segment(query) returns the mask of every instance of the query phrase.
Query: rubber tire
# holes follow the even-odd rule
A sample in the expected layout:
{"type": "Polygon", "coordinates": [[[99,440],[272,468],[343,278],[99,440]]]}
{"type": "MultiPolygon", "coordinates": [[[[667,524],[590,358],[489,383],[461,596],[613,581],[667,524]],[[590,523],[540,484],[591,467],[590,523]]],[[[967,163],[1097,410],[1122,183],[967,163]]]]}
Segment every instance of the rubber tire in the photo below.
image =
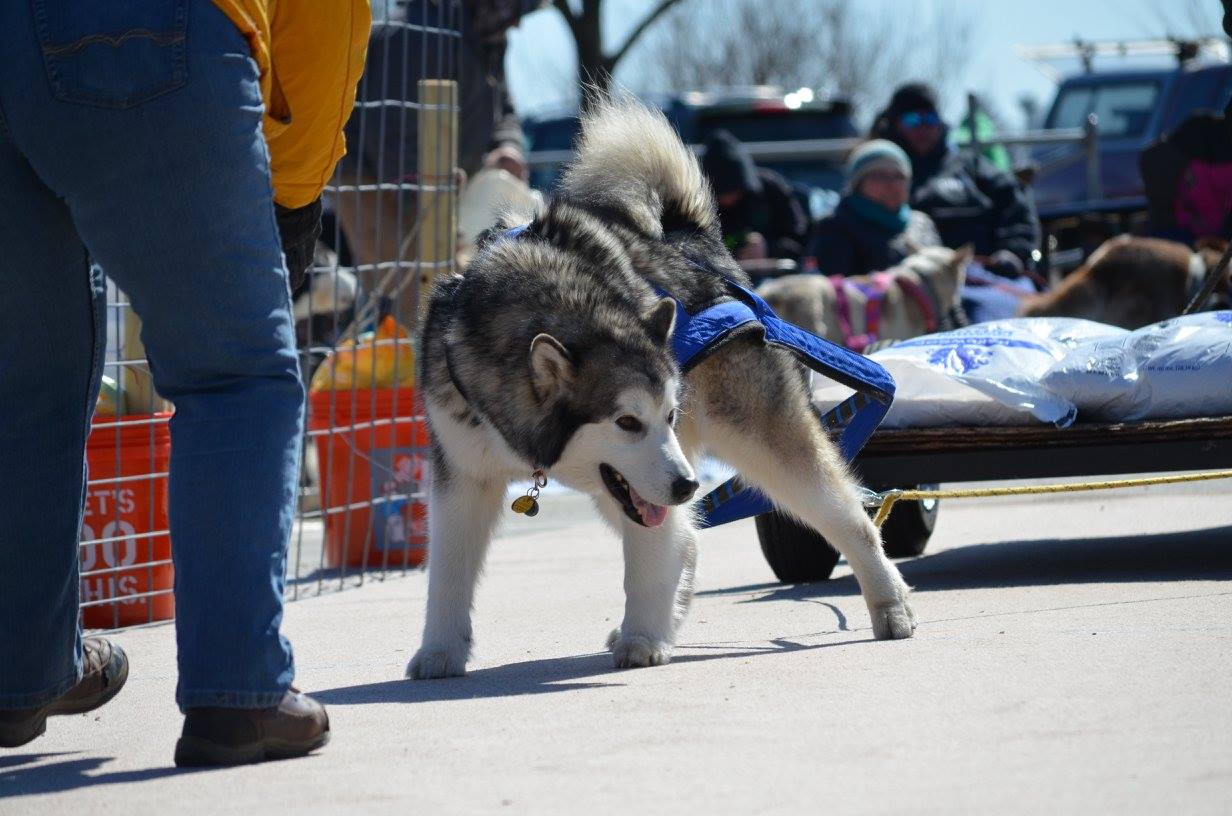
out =
{"type": "MultiPolygon", "coordinates": [[[[934,499],[922,501],[901,501],[896,503],[881,529],[884,551],[890,558],[905,558],[919,556],[924,552],[935,527],[939,508],[939,501],[934,499]]],[[[937,485],[920,485],[918,489],[933,489],[937,485]]]]}
{"type": "Polygon", "coordinates": [[[818,533],[783,513],[773,511],[756,516],[755,521],[759,542],[764,555],[775,576],[782,582],[792,584],[828,580],[841,555],[818,533]]]}

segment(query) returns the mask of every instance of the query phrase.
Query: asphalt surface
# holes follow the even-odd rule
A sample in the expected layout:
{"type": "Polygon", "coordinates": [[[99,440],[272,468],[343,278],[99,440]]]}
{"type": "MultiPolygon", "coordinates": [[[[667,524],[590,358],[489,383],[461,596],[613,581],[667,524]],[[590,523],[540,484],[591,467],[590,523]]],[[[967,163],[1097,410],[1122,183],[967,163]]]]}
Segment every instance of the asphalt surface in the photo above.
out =
{"type": "Polygon", "coordinates": [[[53,719],[45,737],[21,749],[0,752],[0,813],[528,813],[1229,813],[1232,798],[1232,485],[1212,483],[1120,493],[945,504],[928,554],[902,564],[921,624],[913,640],[874,643],[859,593],[845,566],[827,583],[789,587],[776,584],[758,549],[751,521],[704,533],[696,603],[671,666],[617,672],[599,646],[621,615],[620,549],[578,496],[548,496],[538,519],[507,519],[479,594],[472,673],[466,678],[413,683],[400,678],[419,638],[426,583],[421,571],[301,600],[287,607],[286,630],[296,645],[300,684],[328,704],[335,734],[330,746],[311,758],[244,768],[182,772],[170,765],[180,721],[174,702],[174,634],[168,625],[118,634],[133,663],[128,688],[109,706],[88,715],[53,719]]]}

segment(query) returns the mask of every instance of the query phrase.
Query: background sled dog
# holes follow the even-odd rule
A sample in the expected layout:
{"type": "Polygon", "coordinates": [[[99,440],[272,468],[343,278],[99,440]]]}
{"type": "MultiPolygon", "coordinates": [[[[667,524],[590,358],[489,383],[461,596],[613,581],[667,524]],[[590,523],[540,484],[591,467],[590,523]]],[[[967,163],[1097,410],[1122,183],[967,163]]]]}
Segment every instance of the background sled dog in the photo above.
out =
{"type": "Polygon", "coordinates": [[[466,275],[441,281],[432,292],[424,333],[420,383],[432,432],[435,469],[430,498],[429,594],[422,646],[407,668],[410,677],[431,678],[463,674],[472,643],[471,607],[476,584],[509,481],[529,479],[535,469],[593,497],[597,509],[623,537],[626,601],[623,623],[608,639],[617,667],[666,663],[691,597],[697,533],[689,502],[697,488],[692,463],[704,448],[730,464],[783,508],[820,532],[844,554],[859,580],[878,639],[911,637],[915,626],[906,584],[882,551],[879,534],[863,510],[852,477],[812,411],[798,365],[788,353],[766,346],[752,333],[735,336],[681,377],[669,347],[677,306],[652,287],[671,293],[691,314],[728,295],[723,276],[749,284],[722,244],[713,199],[696,163],[663,117],[627,97],[598,103],[584,120],[578,158],[564,176],[561,194],[516,237],[495,233],[481,243],[466,275]]]}
{"type": "MultiPolygon", "coordinates": [[[[897,340],[913,338],[928,332],[930,319],[935,326],[961,304],[960,296],[967,266],[973,255],[970,245],[957,250],[941,247],[925,248],[903,260],[899,265],[885,271],[894,285],[888,288],[880,305],[880,323],[877,340],[897,340]],[[906,290],[902,281],[927,298],[929,315],[906,290]]],[[[832,280],[823,274],[797,274],[767,281],[756,290],[780,317],[841,346],[848,341],[838,315],[839,303],[832,280]]],[[[872,282],[869,275],[845,278],[848,321],[854,335],[866,333],[867,296],[861,288],[872,282]]]]}
{"type": "MultiPolygon", "coordinates": [[[[1199,243],[1196,251],[1181,243],[1162,239],[1120,235],[1103,243],[1083,265],[1069,275],[1054,289],[1027,302],[1021,314],[1030,317],[1075,317],[1111,324],[1132,330],[1180,315],[1191,296],[1200,289],[1207,270],[1216,266],[1227,244],[1221,240],[1205,239],[1199,243]]],[[[1230,293],[1226,274],[1206,308],[1225,308],[1230,293]]]]}

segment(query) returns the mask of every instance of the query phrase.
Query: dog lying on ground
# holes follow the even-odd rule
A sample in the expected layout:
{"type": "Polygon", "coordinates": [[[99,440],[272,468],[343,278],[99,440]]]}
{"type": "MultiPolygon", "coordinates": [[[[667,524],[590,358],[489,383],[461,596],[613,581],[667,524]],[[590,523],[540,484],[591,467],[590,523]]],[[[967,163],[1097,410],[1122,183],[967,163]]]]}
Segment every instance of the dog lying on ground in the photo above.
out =
{"type": "MultiPolygon", "coordinates": [[[[1135,329],[1180,315],[1189,299],[1201,286],[1207,270],[1216,267],[1226,243],[1207,240],[1200,242],[1197,252],[1182,243],[1154,238],[1120,236],[1107,241],[1094,251],[1087,261],[1051,291],[1030,299],[1023,307],[1021,315],[1031,317],[1075,317],[1135,329]]],[[[1228,292],[1227,272],[1208,307],[1217,307],[1228,292]]]]}
{"type": "Polygon", "coordinates": [[[819,274],[790,275],[764,282],[757,291],[780,317],[832,342],[862,351],[865,345],[875,341],[908,339],[938,330],[948,315],[959,305],[966,268],[972,258],[972,249],[968,246],[957,250],[940,247],[926,248],[908,257],[899,265],[876,275],[854,276],[841,281],[819,274]],[[877,327],[870,326],[870,291],[879,298],[877,327]]]}
{"type": "Polygon", "coordinates": [[[904,580],[882,551],[879,533],[862,508],[855,483],[810,406],[799,364],[788,352],[766,345],[756,332],[735,335],[682,377],[669,346],[679,302],[690,314],[730,295],[724,278],[750,285],[722,243],[713,197],[694,158],[661,115],[625,97],[598,103],[584,118],[577,157],[563,178],[561,193],[516,236],[501,232],[481,241],[466,275],[437,281],[424,325],[419,384],[431,429],[434,470],[429,501],[430,544],[427,611],[422,645],[407,668],[411,678],[463,675],[472,644],[471,610],[475,587],[510,482],[541,473],[592,497],[599,512],[623,537],[626,600],[623,623],[607,640],[618,668],[666,664],[692,595],[697,536],[692,500],[698,487],[693,464],[704,449],[726,461],[782,508],[813,527],[845,555],[860,582],[877,639],[910,638],[916,625],[904,580]]]}

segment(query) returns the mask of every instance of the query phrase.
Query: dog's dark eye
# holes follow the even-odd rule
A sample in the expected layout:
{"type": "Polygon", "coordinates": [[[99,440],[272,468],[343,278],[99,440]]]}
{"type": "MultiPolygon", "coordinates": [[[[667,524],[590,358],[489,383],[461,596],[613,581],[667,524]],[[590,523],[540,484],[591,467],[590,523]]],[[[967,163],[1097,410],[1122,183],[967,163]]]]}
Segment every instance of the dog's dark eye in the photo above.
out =
{"type": "Polygon", "coordinates": [[[677,409],[673,409],[667,417],[667,424],[672,427],[675,427],[679,415],[679,411],[677,409]]]}
{"type": "Polygon", "coordinates": [[[625,415],[616,419],[616,424],[623,430],[630,432],[638,432],[642,431],[644,426],[640,420],[630,415],[625,415]]]}

